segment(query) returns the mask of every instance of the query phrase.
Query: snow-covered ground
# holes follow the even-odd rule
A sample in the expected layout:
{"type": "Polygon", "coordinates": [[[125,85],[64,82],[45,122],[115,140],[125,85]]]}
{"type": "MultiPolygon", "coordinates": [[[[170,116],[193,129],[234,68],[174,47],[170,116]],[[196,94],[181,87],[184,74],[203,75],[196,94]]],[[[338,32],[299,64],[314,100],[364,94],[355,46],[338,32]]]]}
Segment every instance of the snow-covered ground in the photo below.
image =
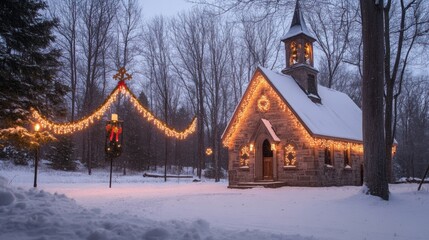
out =
{"type": "Polygon", "coordinates": [[[428,220],[429,214],[429,184],[424,184],[422,191],[417,192],[417,184],[390,185],[391,196],[388,202],[363,194],[361,187],[338,187],[318,188],[286,187],[275,189],[256,188],[244,190],[228,189],[226,182],[216,183],[209,181],[196,183],[189,179],[170,179],[164,184],[163,179],[143,178],[141,173],[125,176],[118,172],[114,173],[112,188],[108,188],[109,170],[95,170],[91,177],[84,172],[61,172],[42,167],[39,172],[37,189],[32,188],[34,174],[32,167],[13,167],[0,161],[0,239],[92,239],[145,239],[149,240],[198,239],[214,240],[221,239],[285,239],[292,240],[359,239],[376,240],[399,239],[428,240],[429,236],[428,220]]]}

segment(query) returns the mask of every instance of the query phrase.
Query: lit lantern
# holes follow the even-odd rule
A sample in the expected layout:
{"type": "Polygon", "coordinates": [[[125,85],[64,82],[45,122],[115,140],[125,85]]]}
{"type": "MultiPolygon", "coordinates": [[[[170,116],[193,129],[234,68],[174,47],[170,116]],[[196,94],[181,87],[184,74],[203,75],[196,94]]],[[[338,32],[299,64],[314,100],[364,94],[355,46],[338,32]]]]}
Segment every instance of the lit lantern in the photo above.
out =
{"type": "Polygon", "coordinates": [[[207,148],[206,151],[206,155],[208,156],[212,155],[213,152],[211,148],[207,148]]]}
{"type": "Polygon", "coordinates": [[[276,150],[276,145],[277,144],[273,143],[271,145],[271,150],[274,151],[276,150]]]}
{"type": "Polygon", "coordinates": [[[254,144],[252,143],[250,143],[249,148],[250,152],[253,152],[254,148],[254,144]]]}

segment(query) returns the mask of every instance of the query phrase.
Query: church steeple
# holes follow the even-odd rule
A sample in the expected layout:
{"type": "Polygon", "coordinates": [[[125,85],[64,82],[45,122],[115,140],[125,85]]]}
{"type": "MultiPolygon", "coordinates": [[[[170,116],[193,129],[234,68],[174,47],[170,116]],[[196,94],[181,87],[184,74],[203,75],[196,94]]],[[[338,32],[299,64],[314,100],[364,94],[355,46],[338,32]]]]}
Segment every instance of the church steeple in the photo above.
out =
{"type": "Polygon", "coordinates": [[[314,68],[313,44],[316,40],[307,28],[299,1],[299,0],[296,1],[295,9],[289,31],[286,34],[281,40],[285,44],[286,56],[286,67],[281,71],[285,74],[291,75],[306,93],[312,101],[320,103],[321,101],[317,91],[317,78],[318,70],[314,68]]]}

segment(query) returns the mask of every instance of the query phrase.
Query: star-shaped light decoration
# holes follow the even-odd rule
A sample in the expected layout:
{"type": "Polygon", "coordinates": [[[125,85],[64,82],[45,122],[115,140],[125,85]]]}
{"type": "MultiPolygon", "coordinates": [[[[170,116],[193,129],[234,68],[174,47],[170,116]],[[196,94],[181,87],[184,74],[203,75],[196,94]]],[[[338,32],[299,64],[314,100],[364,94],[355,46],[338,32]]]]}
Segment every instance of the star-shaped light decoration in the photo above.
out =
{"type": "Polygon", "coordinates": [[[118,83],[118,87],[124,87],[126,86],[125,82],[126,80],[130,80],[132,79],[132,75],[126,72],[126,69],[123,67],[121,67],[118,72],[113,77],[114,79],[119,81],[118,83]]]}

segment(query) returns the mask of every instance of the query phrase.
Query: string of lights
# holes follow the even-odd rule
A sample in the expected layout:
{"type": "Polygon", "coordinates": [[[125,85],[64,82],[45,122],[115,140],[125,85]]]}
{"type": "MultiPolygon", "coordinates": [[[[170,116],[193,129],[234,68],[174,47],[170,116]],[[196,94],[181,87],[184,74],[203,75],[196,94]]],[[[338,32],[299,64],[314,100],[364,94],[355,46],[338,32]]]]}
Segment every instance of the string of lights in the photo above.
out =
{"type": "Polygon", "coordinates": [[[122,94],[127,97],[135,108],[140,114],[144,118],[167,136],[182,140],[187,138],[191,134],[195,132],[197,120],[195,117],[189,126],[184,131],[178,131],[175,129],[170,127],[164,122],[157,118],[147,109],[143,106],[122,81],[118,85],[107,98],[104,103],[91,114],[77,121],[64,123],[57,123],[50,120],[43,116],[36,110],[32,108],[32,116],[42,127],[52,131],[56,134],[60,135],[65,134],[71,134],[77,131],[83,130],[91,126],[95,122],[101,119],[101,118],[117,99],[119,94],[122,94]]]}
{"type": "Polygon", "coordinates": [[[363,152],[363,144],[359,143],[328,139],[317,137],[313,137],[296,116],[294,112],[290,109],[278,94],[259,72],[255,79],[251,83],[241,102],[240,106],[237,111],[225,138],[224,139],[223,143],[225,147],[234,148],[234,140],[241,131],[241,127],[246,125],[241,123],[244,119],[248,119],[250,113],[251,114],[252,106],[259,103],[257,98],[259,98],[260,94],[255,94],[260,92],[264,94],[265,98],[264,101],[268,101],[267,97],[274,99],[280,109],[286,113],[287,117],[293,128],[297,129],[299,133],[312,148],[316,146],[321,148],[333,146],[337,149],[351,149],[356,152],[361,153],[363,152]]]}
{"type": "Polygon", "coordinates": [[[166,136],[171,137],[182,140],[185,139],[191,134],[195,132],[197,124],[197,120],[198,119],[194,118],[191,123],[184,131],[180,132],[170,127],[164,122],[158,119],[148,110],[143,106],[142,105],[133,93],[125,86],[124,85],[125,92],[124,90],[124,95],[129,98],[130,101],[134,107],[141,115],[143,117],[149,122],[150,122],[156,127],[163,132],[166,136]]]}

